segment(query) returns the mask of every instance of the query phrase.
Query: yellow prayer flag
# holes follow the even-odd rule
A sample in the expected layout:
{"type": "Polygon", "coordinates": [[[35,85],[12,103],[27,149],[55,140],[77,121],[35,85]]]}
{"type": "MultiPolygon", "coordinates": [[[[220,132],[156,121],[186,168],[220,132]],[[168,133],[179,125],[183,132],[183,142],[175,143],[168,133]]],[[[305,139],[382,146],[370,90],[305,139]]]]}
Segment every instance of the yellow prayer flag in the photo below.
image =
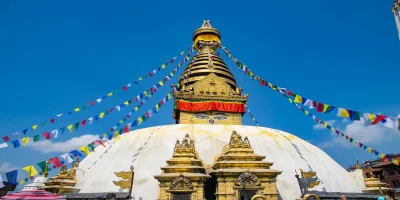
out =
{"type": "Polygon", "coordinates": [[[399,161],[398,160],[394,160],[393,163],[397,165],[399,165],[399,161]]]}
{"type": "Polygon", "coordinates": [[[183,51],[179,54],[182,55],[184,54],[184,51],[183,51]]]}
{"type": "Polygon", "coordinates": [[[294,102],[297,103],[302,103],[302,97],[298,95],[295,95],[295,99],[294,102]]]}
{"type": "Polygon", "coordinates": [[[22,178],[19,182],[20,184],[24,184],[25,182],[24,178],[23,180],[22,178]]]}
{"type": "Polygon", "coordinates": [[[326,104],[324,104],[323,111],[324,113],[327,112],[330,107],[330,105],[326,104]]]}
{"type": "Polygon", "coordinates": [[[380,154],[380,157],[383,158],[387,155],[384,154],[380,154]]]}
{"type": "Polygon", "coordinates": [[[30,178],[31,177],[36,176],[38,173],[36,169],[35,169],[33,165],[29,165],[31,166],[27,166],[23,168],[22,169],[28,172],[30,178]]]}
{"type": "Polygon", "coordinates": [[[90,152],[87,146],[83,146],[80,148],[78,149],[83,152],[87,155],[91,154],[90,153],[90,152]]]}
{"type": "Polygon", "coordinates": [[[142,78],[137,79],[140,80],[142,80],[142,78]]]}
{"type": "Polygon", "coordinates": [[[155,106],[156,110],[159,110],[159,108],[158,104],[155,106]]]}
{"type": "Polygon", "coordinates": [[[26,138],[22,138],[22,142],[24,146],[29,142],[29,137],[24,137],[26,138]]]}
{"type": "Polygon", "coordinates": [[[126,105],[129,105],[129,102],[127,101],[123,103],[126,105]]]}
{"type": "Polygon", "coordinates": [[[73,125],[71,124],[72,125],[68,125],[67,127],[70,132],[74,131],[73,130],[73,125]]]}
{"type": "Polygon", "coordinates": [[[164,84],[161,80],[159,83],[162,87],[164,84]]]}
{"type": "Polygon", "coordinates": [[[368,148],[368,152],[372,153],[373,149],[372,148],[368,148]]]}
{"type": "Polygon", "coordinates": [[[108,96],[112,96],[113,92],[112,92],[108,94],[106,95],[108,96]]]}
{"type": "Polygon", "coordinates": [[[137,110],[140,108],[136,107],[134,109],[135,111],[139,111],[137,110]]]}
{"type": "Polygon", "coordinates": [[[166,65],[164,63],[161,67],[162,69],[166,68],[166,65]]]}
{"type": "Polygon", "coordinates": [[[138,125],[140,125],[142,122],[143,121],[141,117],[140,117],[136,120],[138,121],[138,125]]]}
{"type": "Polygon", "coordinates": [[[350,116],[348,111],[346,109],[340,108],[338,110],[338,114],[340,117],[344,117],[345,118],[350,116]]]}
{"type": "Polygon", "coordinates": [[[304,112],[307,116],[309,113],[306,109],[304,112]]]}
{"type": "Polygon", "coordinates": [[[104,138],[107,138],[107,134],[105,132],[103,135],[104,138]]]}
{"type": "Polygon", "coordinates": [[[75,112],[79,112],[80,110],[80,108],[75,108],[74,110],[75,112]]]}
{"type": "Polygon", "coordinates": [[[104,117],[104,112],[103,112],[99,114],[99,117],[102,118],[104,117]]]}
{"type": "Polygon", "coordinates": [[[123,120],[120,120],[119,123],[122,124],[123,122],[123,120]]]}
{"type": "Polygon", "coordinates": [[[31,127],[33,128],[31,129],[35,130],[36,130],[36,129],[38,125],[35,125],[31,127]]]}
{"type": "Polygon", "coordinates": [[[168,93],[167,98],[170,99],[172,98],[170,93],[168,93]]]}
{"type": "Polygon", "coordinates": [[[328,126],[328,124],[324,122],[323,121],[323,126],[326,127],[328,126]]]}
{"type": "Polygon", "coordinates": [[[376,115],[371,114],[367,114],[370,120],[373,121],[376,119],[376,115]]]}
{"type": "Polygon", "coordinates": [[[113,139],[118,140],[119,138],[119,131],[115,131],[114,134],[114,135],[113,139]]]}
{"type": "Polygon", "coordinates": [[[331,126],[331,131],[335,132],[334,131],[336,130],[332,127],[331,126]]]}

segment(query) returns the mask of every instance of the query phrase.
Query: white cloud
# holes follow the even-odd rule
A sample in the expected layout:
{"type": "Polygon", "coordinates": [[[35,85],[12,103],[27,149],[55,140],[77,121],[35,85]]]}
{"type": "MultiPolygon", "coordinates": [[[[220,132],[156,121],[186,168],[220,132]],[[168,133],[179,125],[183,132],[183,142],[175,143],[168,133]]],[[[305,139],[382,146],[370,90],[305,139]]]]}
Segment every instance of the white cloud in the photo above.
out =
{"type": "MultiPolygon", "coordinates": [[[[353,123],[347,124],[342,132],[358,141],[367,145],[379,145],[391,141],[400,140],[400,135],[396,129],[392,129],[385,127],[381,124],[372,125],[368,126],[364,125],[362,121],[354,121],[353,123]]],[[[333,133],[331,135],[331,140],[318,145],[322,148],[327,148],[335,146],[351,147],[356,145],[350,143],[349,141],[333,133]]]]}
{"type": "MultiPolygon", "coordinates": [[[[326,129],[326,127],[325,127],[321,124],[317,124],[313,126],[313,129],[316,130],[326,129]]],[[[329,121],[324,121],[331,126],[334,126],[336,122],[336,120],[327,120],[329,121]]]]}
{"type": "Polygon", "coordinates": [[[53,142],[49,140],[41,141],[34,143],[28,143],[27,147],[28,146],[36,150],[44,153],[57,152],[68,152],[81,147],[82,146],[86,145],[94,141],[100,137],[95,135],[91,135],[87,134],[89,135],[83,135],[79,137],[75,137],[63,142],[53,142]]]}
{"type": "Polygon", "coordinates": [[[2,163],[4,164],[0,165],[0,173],[3,173],[15,170],[16,169],[18,169],[18,167],[12,167],[10,163],[2,163]]]}

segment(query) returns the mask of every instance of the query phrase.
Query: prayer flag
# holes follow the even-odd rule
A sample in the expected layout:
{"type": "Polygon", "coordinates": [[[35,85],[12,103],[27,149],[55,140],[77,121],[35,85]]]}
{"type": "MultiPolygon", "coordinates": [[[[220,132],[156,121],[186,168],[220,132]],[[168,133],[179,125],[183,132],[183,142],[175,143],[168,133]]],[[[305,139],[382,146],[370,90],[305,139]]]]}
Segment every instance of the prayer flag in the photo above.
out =
{"type": "Polygon", "coordinates": [[[16,148],[20,147],[20,143],[19,140],[15,140],[10,142],[13,144],[14,148],[16,148]]]}
{"type": "Polygon", "coordinates": [[[7,146],[9,145],[5,142],[6,143],[1,143],[0,145],[0,149],[3,148],[9,147],[7,146]]]}
{"type": "Polygon", "coordinates": [[[335,107],[333,106],[327,105],[329,104],[324,104],[323,112],[326,113],[328,113],[335,109],[335,107]]]}
{"type": "Polygon", "coordinates": [[[60,157],[64,159],[67,163],[70,163],[74,161],[72,157],[66,153],[67,154],[60,155],[60,157]]]}
{"type": "Polygon", "coordinates": [[[15,184],[17,183],[18,171],[19,170],[13,170],[15,171],[11,171],[4,174],[6,174],[7,181],[10,183],[15,184]]]}
{"type": "Polygon", "coordinates": [[[89,120],[89,124],[92,124],[93,122],[93,117],[91,117],[87,120],[89,120]]]}
{"type": "Polygon", "coordinates": [[[351,121],[359,121],[360,119],[359,113],[356,111],[348,110],[349,116],[351,121]]]}
{"type": "Polygon", "coordinates": [[[62,166],[62,164],[60,160],[59,161],[58,157],[54,157],[54,158],[49,159],[49,162],[53,164],[54,165],[53,168],[57,168],[62,166]]]}
{"type": "Polygon", "coordinates": [[[51,121],[49,122],[54,123],[54,120],[56,119],[53,118],[49,120],[51,121]]]}
{"type": "Polygon", "coordinates": [[[44,161],[37,163],[37,164],[41,170],[42,171],[44,171],[46,167],[46,162],[48,161],[44,161]]]}
{"type": "Polygon", "coordinates": [[[385,119],[387,116],[377,115],[376,119],[373,121],[371,125],[377,124],[379,122],[385,119]]]}
{"type": "Polygon", "coordinates": [[[56,129],[54,130],[52,130],[51,133],[52,133],[54,138],[57,138],[58,136],[58,130],[56,129]]]}
{"type": "Polygon", "coordinates": [[[85,126],[86,122],[86,120],[82,120],[81,122],[81,126],[85,126]]]}
{"type": "Polygon", "coordinates": [[[29,165],[31,166],[27,166],[23,168],[22,169],[28,172],[30,178],[31,177],[36,176],[38,173],[36,169],[35,169],[33,165],[29,165]]]}
{"type": "Polygon", "coordinates": [[[75,112],[79,112],[80,110],[80,108],[75,108],[74,110],[75,112]]]}
{"type": "Polygon", "coordinates": [[[29,129],[24,129],[22,132],[24,133],[22,134],[26,134],[28,130],[29,129]]]}
{"type": "Polygon", "coordinates": [[[51,139],[51,136],[49,132],[44,132],[43,135],[47,140],[51,139]]]}
{"type": "Polygon", "coordinates": [[[33,141],[36,142],[40,140],[40,135],[34,135],[33,137],[33,141]]]}
{"type": "Polygon", "coordinates": [[[22,141],[24,147],[29,141],[29,137],[24,137],[26,138],[22,138],[22,141]]]}
{"type": "Polygon", "coordinates": [[[71,133],[73,130],[73,125],[71,124],[67,126],[68,129],[71,133]]]}
{"type": "Polygon", "coordinates": [[[350,116],[348,111],[347,110],[342,108],[338,108],[338,114],[337,115],[341,117],[345,118],[350,116]]]}
{"type": "Polygon", "coordinates": [[[9,137],[7,136],[3,136],[3,140],[6,142],[10,141],[9,137]]]}
{"type": "Polygon", "coordinates": [[[38,125],[35,125],[31,127],[33,128],[31,129],[35,130],[36,130],[36,129],[38,125]]]}
{"type": "Polygon", "coordinates": [[[76,122],[75,125],[75,130],[78,130],[80,123],[81,122],[76,122]]]}
{"type": "Polygon", "coordinates": [[[89,148],[88,150],[88,146],[83,146],[80,148],[78,149],[83,152],[87,155],[91,154],[90,153],[89,148]]]}
{"type": "Polygon", "coordinates": [[[296,95],[294,101],[296,103],[302,103],[302,97],[298,95],[296,95]]]}
{"type": "Polygon", "coordinates": [[[79,152],[80,151],[74,150],[70,152],[74,157],[80,156],[78,157],[83,157],[84,155],[79,152]]]}
{"type": "Polygon", "coordinates": [[[112,92],[108,94],[106,95],[108,96],[112,96],[113,93],[112,92]]]}
{"type": "Polygon", "coordinates": [[[63,127],[59,129],[62,135],[64,133],[65,129],[65,127],[63,127]]]}
{"type": "Polygon", "coordinates": [[[99,117],[102,118],[104,117],[104,112],[103,112],[99,114],[99,117]]]}

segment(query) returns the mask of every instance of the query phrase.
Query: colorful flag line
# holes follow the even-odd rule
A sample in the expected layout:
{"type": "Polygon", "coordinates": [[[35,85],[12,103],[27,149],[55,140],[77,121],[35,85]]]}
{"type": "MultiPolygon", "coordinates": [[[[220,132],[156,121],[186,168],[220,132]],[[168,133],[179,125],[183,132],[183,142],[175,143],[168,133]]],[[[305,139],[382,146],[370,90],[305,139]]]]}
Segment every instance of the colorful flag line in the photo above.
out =
{"type": "MultiPolygon", "coordinates": [[[[325,127],[330,130],[334,132],[348,140],[352,143],[359,146],[361,148],[363,148],[369,152],[375,154],[373,155],[379,156],[382,158],[386,158],[392,162],[397,165],[399,165],[398,161],[388,157],[384,154],[381,153],[366,145],[361,143],[345,134],[339,130],[336,129],[331,126],[325,122],[321,120],[312,114],[307,110],[306,110],[298,105],[291,99],[287,96],[286,90],[270,83],[264,80],[257,76],[252,75],[248,75],[253,79],[255,79],[260,81],[260,85],[262,86],[266,86],[273,90],[278,92],[282,95],[287,98],[289,102],[297,107],[302,111],[308,116],[311,117],[319,123],[321,123],[325,127]]],[[[243,68],[245,72],[246,69],[248,74],[250,72],[246,66],[240,63],[237,59],[233,58],[236,63],[238,64],[239,68],[243,68]]],[[[230,55],[226,49],[223,50],[228,54],[228,56],[232,58],[232,56],[230,55]]]]}
{"type": "Polygon", "coordinates": [[[136,119],[135,121],[128,124],[121,129],[109,134],[102,137],[92,142],[87,145],[81,147],[68,153],[63,154],[59,156],[61,158],[66,161],[61,161],[58,157],[54,157],[50,159],[37,163],[42,172],[39,173],[33,165],[29,165],[21,169],[28,172],[28,178],[24,178],[19,181],[16,181],[18,176],[18,169],[5,173],[8,182],[17,184],[24,183],[30,179],[31,181],[36,176],[40,174],[44,171],[47,161],[48,161],[53,165],[52,168],[55,169],[61,167],[65,162],[70,163],[74,161],[72,157],[78,157],[76,156],[83,157],[88,156],[92,152],[94,152],[96,145],[101,145],[105,146],[103,141],[109,142],[114,139],[116,140],[120,138],[118,137],[123,134],[131,131],[131,127],[140,125],[143,121],[147,121],[151,117],[153,112],[157,113],[159,109],[164,106],[166,102],[172,98],[172,93],[168,93],[156,106],[148,111],[142,116],[136,119]]]}
{"type": "MultiPolygon", "coordinates": [[[[387,128],[396,128],[400,131],[400,118],[392,117],[381,115],[377,115],[368,113],[364,113],[357,111],[341,108],[306,98],[289,91],[287,89],[281,88],[283,92],[284,92],[291,96],[295,96],[295,102],[303,104],[305,106],[309,106],[311,110],[312,108],[316,108],[317,112],[329,113],[335,109],[338,108],[338,116],[348,119],[352,121],[358,121],[362,120],[365,124],[370,125],[374,125],[380,122],[384,124],[387,128]]],[[[221,46],[221,48],[227,55],[229,57],[237,64],[237,66],[243,70],[244,74],[246,74],[253,80],[259,81],[261,86],[267,86],[273,89],[280,86],[275,85],[256,75],[237,59],[233,57],[230,53],[225,47],[221,46]]]]}
{"type": "Polygon", "coordinates": [[[254,117],[252,113],[246,104],[245,107],[247,110],[247,112],[251,118],[256,124],[258,127],[259,125],[259,124],[255,117],[254,117]]]}
{"type": "MultiPolygon", "coordinates": [[[[87,108],[92,106],[96,104],[96,103],[99,104],[103,101],[108,97],[110,97],[119,92],[120,91],[119,89],[114,92],[111,92],[99,98],[94,101],[90,101],[87,105],[82,105],[84,106],[74,108],[72,111],[69,111],[65,113],[61,113],[56,115],[56,116],[51,118],[47,121],[42,122],[42,123],[31,126],[31,128],[26,128],[19,132],[16,132],[12,134],[17,136],[21,134],[20,133],[26,134],[29,130],[35,131],[39,126],[39,125],[43,126],[49,122],[50,123],[55,123],[56,119],[61,117],[67,114],[72,115],[73,113],[82,111],[87,109],[87,108]]],[[[144,78],[141,77],[136,80],[138,81],[134,81],[131,83],[129,83],[124,86],[121,87],[121,90],[125,91],[132,86],[132,83],[134,84],[138,84],[141,80],[151,77],[153,77],[156,72],[166,68],[167,67],[169,63],[174,63],[175,59],[184,54],[184,50],[182,52],[157,68],[145,75],[144,78]]],[[[194,51],[192,47],[188,47],[189,54],[187,57],[194,51]]],[[[183,62],[179,63],[183,65],[183,62]]]]}
{"type": "MultiPolygon", "coordinates": [[[[132,99],[137,102],[144,98],[147,99],[152,97],[153,93],[155,93],[160,87],[164,86],[166,82],[170,80],[169,76],[174,76],[175,74],[186,61],[190,59],[191,52],[189,52],[187,56],[162,80],[149,89],[138,95],[132,99]]],[[[111,113],[115,110],[119,111],[126,106],[130,105],[132,102],[132,100],[128,100],[112,108],[93,117],[88,118],[87,120],[85,119],[79,122],[74,123],[67,126],[68,129],[71,133],[74,129],[78,130],[79,126],[85,126],[87,121],[91,125],[94,120],[96,121],[111,113]]],[[[0,143],[0,149],[5,148],[9,146],[7,142],[11,143],[14,148],[17,148],[21,146],[21,142],[24,147],[30,140],[35,142],[39,141],[41,136],[42,135],[38,134],[31,137],[25,137],[21,139],[17,139],[11,141],[9,136],[3,136],[4,143],[0,143]]],[[[49,132],[42,133],[45,139],[49,140],[52,138],[51,135],[57,139],[59,131],[62,135],[66,127],[61,127],[63,128],[53,130],[49,132]]],[[[140,104],[141,105],[145,104],[143,100],[140,104]]]]}

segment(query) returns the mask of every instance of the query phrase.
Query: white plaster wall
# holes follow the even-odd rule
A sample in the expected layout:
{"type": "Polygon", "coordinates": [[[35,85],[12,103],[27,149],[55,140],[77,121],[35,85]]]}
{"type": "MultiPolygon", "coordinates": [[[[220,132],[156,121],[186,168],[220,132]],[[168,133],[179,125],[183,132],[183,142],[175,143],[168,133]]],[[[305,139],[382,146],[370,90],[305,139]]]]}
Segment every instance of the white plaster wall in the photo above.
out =
{"type": "Polygon", "coordinates": [[[149,140],[133,163],[135,167],[134,189],[132,193],[136,198],[141,197],[145,200],[155,200],[158,196],[158,182],[152,176],[162,173],[160,167],[167,165],[165,161],[172,157],[173,149],[177,139],[181,140],[188,132],[196,143],[196,148],[201,159],[207,164],[212,164],[214,157],[220,153],[224,145],[228,144],[232,131],[235,130],[244,137],[247,135],[256,154],[267,156],[265,160],[274,162],[272,168],[283,171],[278,177],[277,186],[283,200],[292,200],[300,197],[300,190],[295,176],[295,169],[299,173],[299,168],[316,171],[318,176],[322,183],[316,190],[325,190],[331,192],[362,192],[348,172],[320,149],[297,137],[288,133],[272,129],[252,126],[232,125],[191,125],[179,124],[154,127],[136,130],[125,134],[111,145],[97,147],[89,156],[82,160],[77,171],[78,181],[76,187],[81,189],[80,193],[93,192],[112,192],[121,191],[111,182],[119,179],[113,173],[120,171],[127,171],[134,160],[134,156],[149,137],[149,140]]]}
{"type": "Polygon", "coordinates": [[[360,189],[364,189],[366,188],[365,184],[365,180],[364,178],[362,169],[357,169],[357,170],[350,172],[349,173],[351,177],[356,184],[360,189]]]}

